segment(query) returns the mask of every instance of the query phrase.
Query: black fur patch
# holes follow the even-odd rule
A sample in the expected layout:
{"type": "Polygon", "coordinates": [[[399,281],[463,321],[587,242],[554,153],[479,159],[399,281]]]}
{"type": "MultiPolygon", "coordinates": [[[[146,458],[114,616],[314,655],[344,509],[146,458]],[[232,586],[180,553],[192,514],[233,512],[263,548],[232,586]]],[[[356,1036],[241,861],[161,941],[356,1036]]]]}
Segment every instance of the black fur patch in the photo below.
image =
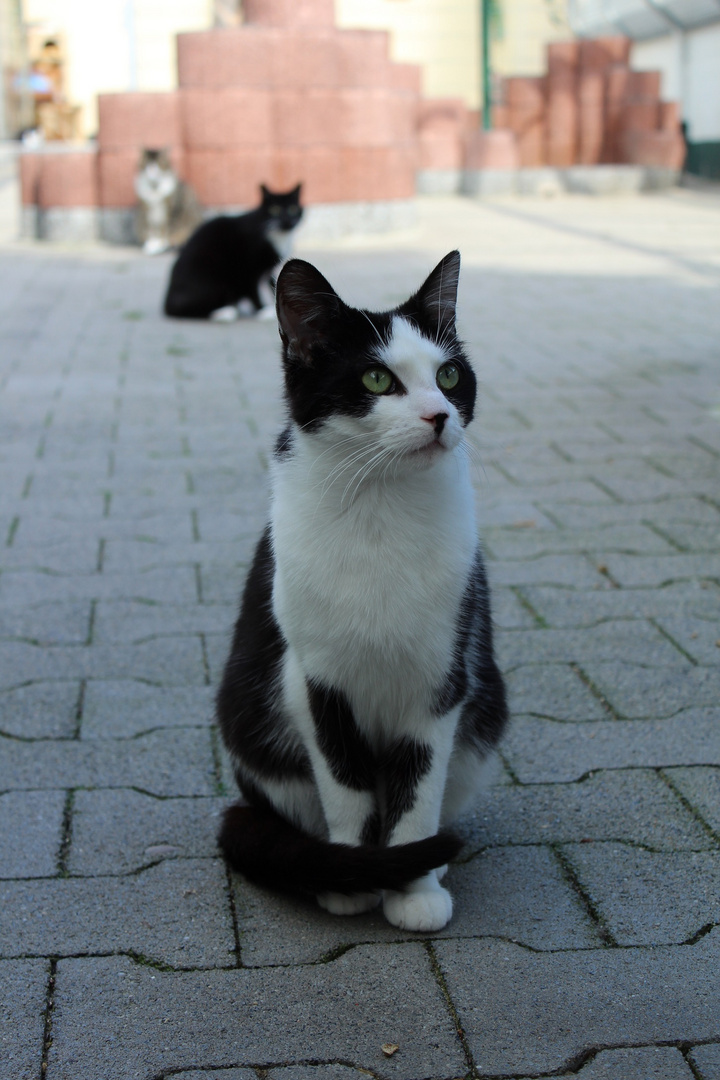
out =
{"type": "Polygon", "coordinates": [[[389,837],[393,829],[404,814],[411,810],[415,802],[418,782],[429,771],[432,761],[432,750],[424,744],[404,737],[392,743],[384,756],[385,813],[384,828],[385,838],[389,837]]]}
{"type": "Polygon", "coordinates": [[[278,437],[274,450],[275,457],[279,458],[292,453],[293,438],[292,440],[292,428],[288,425],[283,430],[278,437]]]}
{"type": "Polygon", "coordinates": [[[312,775],[309,759],[304,748],[293,741],[285,720],[273,708],[272,697],[286,647],[272,611],[272,585],[274,573],[274,558],[271,547],[269,529],[266,529],[257,547],[253,564],[247,579],[230,653],[216,701],[217,716],[227,748],[260,776],[268,778],[308,778],[312,775]]]}
{"type": "Polygon", "coordinates": [[[347,698],[339,691],[308,680],[308,696],[320,748],[336,780],[347,787],[357,791],[375,790],[378,763],[370,745],[357,727],[347,698]]]}
{"type": "Polygon", "coordinates": [[[453,834],[443,833],[412,843],[386,848],[364,845],[355,847],[327,842],[308,836],[268,809],[234,804],[225,811],[218,839],[219,844],[230,865],[258,884],[285,891],[315,893],[329,891],[346,893],[363,892],[381,888],[400,889],[409,882],[446,863],[458,853],[462,844],[453,834]]]}

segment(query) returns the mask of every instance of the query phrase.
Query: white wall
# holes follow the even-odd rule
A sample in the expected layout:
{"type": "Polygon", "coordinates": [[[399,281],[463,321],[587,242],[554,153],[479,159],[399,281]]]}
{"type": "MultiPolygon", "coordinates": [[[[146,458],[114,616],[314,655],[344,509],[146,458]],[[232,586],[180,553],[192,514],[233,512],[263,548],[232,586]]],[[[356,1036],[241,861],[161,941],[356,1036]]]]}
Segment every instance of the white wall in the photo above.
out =
{"type": "Polygon", "coordinates": [[[66,48],[66,92],[69,102],[83,105],[83,127],[85,134],[93,134],[97,126],[96,95],[102,92],[130,90],[169,90],[177,86],[175,34],[183,30],[201,29],[212,25],[212,0],[23,0],[23,14],[25,23],[40,27],[50,35],[61,34],[66,48]]]}

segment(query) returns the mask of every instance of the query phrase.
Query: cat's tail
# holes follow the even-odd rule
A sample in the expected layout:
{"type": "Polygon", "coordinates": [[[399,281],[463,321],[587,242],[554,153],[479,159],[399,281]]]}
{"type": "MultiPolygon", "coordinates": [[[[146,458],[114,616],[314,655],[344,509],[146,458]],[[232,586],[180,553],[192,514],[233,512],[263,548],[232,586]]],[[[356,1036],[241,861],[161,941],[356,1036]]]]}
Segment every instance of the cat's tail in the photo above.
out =
{"type": "Polygon", "coordinates": [[[412,843],[389,847],[369,845],[354,846],[327,842],[300,831],[269,808],[233,804],[224,813],[218,841],[229,864],[254,883],[283,891],[319,893],[324,892],[356,893],[384,889],[398,890],[411,881],[446,863],[458,853],[462,845],[460,839],[447,831],[412,843]]]}

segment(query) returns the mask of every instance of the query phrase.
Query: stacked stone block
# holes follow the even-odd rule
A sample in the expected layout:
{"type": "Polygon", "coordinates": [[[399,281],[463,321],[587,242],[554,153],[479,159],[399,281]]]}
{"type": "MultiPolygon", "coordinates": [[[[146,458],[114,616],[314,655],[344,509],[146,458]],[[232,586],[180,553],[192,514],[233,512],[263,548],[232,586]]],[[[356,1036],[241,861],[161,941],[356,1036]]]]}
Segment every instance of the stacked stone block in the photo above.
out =
{"type": "Polygon", "coordinates": [[[548,47],[548,69],[546,77],[514,77],[504,80],[504,103],[495,110],[496,125],[508,127],[516,135],[520,166],[532,168],[547,166],[566,168],[604,164],[631,164],[678,169],[682,166],[684,151],[677,105],[660,101],[660,72],[635,72],[630,69],[630,40],[621,36],[590,40],[551,43],[548,47]]]}

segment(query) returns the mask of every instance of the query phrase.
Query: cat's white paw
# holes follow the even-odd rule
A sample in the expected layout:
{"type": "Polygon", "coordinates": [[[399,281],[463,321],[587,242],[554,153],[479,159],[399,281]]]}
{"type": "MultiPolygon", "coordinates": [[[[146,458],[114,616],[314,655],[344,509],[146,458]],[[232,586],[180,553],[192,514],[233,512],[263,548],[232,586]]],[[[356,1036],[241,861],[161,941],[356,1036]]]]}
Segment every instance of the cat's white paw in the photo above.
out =
{"type": "Polygon", "coordinates": [[[448,864],[444,864],[443,866],[436,868],[435,873],[439,882],[444,878],[447,873],[448,869],[448,864]]]}
{"type": "Polygon", "coordinates": [[[143,252],[148,255],[156,255],[161,254],[169,250],[169,243],[159,238],[148,238],[143,245],[143,252]]]}
{"type": "Polygon", "coordinates": [[[382,895],[378,892],[346,894],[331,892],[317,893],[317,898],[319,905],[329,912],[338,915],[353,915],[368,911],[378,906],[382,895]]]}
{"type": "Polygon", "coordinates": [[[407,892],[386,891],[383,900],[383,911],[388,922],[402,930],[421,931],[425,932],[440,930],[450,921],[453,908],[451,894],[436,882],[434,888],[432,886],[407,892]]]}
{"type": "Polygon", "coordinates": [[[276,310],[274,305],[267,305],[258,310],[256,314],[256,318],[261,321],[268,321],[276,318],[276,310]]]}
{"type": "Polygon", "coordinates": [[[236,321],[238,317],[238,308],[234,305],[228,305],[217,309],[210,314],[210,321],[225,323],[236,321]]]}

